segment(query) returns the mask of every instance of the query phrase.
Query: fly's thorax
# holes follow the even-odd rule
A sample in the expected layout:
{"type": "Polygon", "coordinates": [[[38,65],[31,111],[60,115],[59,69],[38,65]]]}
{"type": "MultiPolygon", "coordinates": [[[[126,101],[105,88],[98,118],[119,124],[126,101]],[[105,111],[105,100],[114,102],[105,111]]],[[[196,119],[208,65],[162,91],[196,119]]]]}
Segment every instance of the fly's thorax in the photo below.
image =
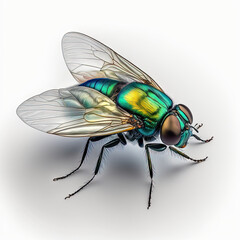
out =
{"type": "Polygon", "coordinates": [[[193,119],[191,111],[185,106],[186,105],[181,104],[177,105],[166,114],[162,121],[160,125],[160,136],[163,142],[168,145],[174,145],[177,147],[182,148],[186,146],[189,138],[192,134],[192,133],[190,126],[191,122],[192,123],[193,119]]]}
{"type": "Polygon", "coordinates": [[[143,123],[144,127],[137,130],[143,135],[148,136],[153,135],[161,121],[172,106],[172,100],[164,93],[160,91],[149,85],[143,84],[144,83],[133,82],[123,87],[119,93],[117,99],[117,103],[120,107],[133,114],[137,118],[141,119],[143,123]]]}

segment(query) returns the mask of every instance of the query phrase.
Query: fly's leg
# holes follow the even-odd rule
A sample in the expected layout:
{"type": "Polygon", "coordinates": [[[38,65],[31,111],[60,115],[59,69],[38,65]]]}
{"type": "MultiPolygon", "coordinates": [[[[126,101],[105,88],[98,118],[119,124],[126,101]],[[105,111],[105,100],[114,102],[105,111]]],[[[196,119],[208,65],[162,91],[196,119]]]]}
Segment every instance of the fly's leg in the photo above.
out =
{"type": "Polygon", "coordinates": [[[204,140],[202,139],[198,136],[194,134],[192,134],[192,138],[193,137],[196,139],[205,143],[207,143],[213,140],[213,135],[210,139],[204,140]]]}
{"type": "Polygon", "coordinates": [[[86,183],[84,185],[74,192],[70,194],[66,197],[64,198],[66,199],[71,197],[80,191],[90,183],[98,173],[102,160],[103,153],[105,148],[111,148],[117,145],[121,142],[120,139],[114,139],[107,143],[103,145],[103,146],[100,153],[95,169],[93,177],[86,183]]]}
{"type": "Polygon", "coordinates": [[[141,137],[137,140],[138,142],[139,147],[141,147],[141,149],[144,145],[143,141],[143,137],[141,137]]]}
{"type": "Polygon", "coordinates": [[[150,155],[149,149],[160,152],[165,150],[166,149],[166,145],[162,144],[154,143],[149,143],[151,144],[146,144],[145,146],[145,150],[147,155],[149,171],[150,176],[151,180],[149,192],[148,203],[148,205],[147,209],[149,209],[151,205],[151,199],[153,183],[153,174],[152,163],[150,155]]]}
{"type": "MultiPolygon", "coordinates": [[[[199,141],[206,143],[207,143],[213,140],[213,136],[209,139],[204,140],[200,138],[200,137],[194,134],[192,134],[192,138],[193,137],[199,141]]],[[[201,124],[196,123],[198,124],[194,124],[196,125],[193,127],[198,133],[198,129],[202,127],[203,126],[202,122],[201,124]]]]}
{"type": "Polygon", "coordinates": [[[87,141],[87,143],[86,143],[84,151],[82,157],[81,161],[78,167],[69,173],[63,176],[59,177],[53,179],[53,181],[57,181],[61,179],[64,179],[76,172],[82,165],[85,159],[89,145],[89,144],[91,140],[91,139],[90,137],[87,141]]]}
{"type": "Polygon", "coordinates": [[[108,135],[106,136],[92,137],[88,139],[86,144],[85,147],[82,157],[81,161],[78,167],[69,173],[63,176],[59,177],[53,179],[53,181],[57,181],[61,179],[64,179],[76,172],[78,170],[79,170],[83,163],[85,159],[88,149],[90,141],[93,142],[98,141],[104,138],[108,137],[108,135]]]}
{"type": "Polygon", "coordinates": [[[197,122],[194,126],[194,128],[198,129],[197,130],[203,126],[203,123],[199,124],[197,122]]]}
{"type": "Polygon", "coordinates": [[[194,159],[190,157],[184,153],[175,148],[171,146],[170,147],[169,146],[170,150],[181,156],[185,158],[193,161],[197,163],[199,163],[204,161],[209,157],[206,157],[202,159],[194,159]]]}
{"type": "Polygon", "coordinates": [[[120,142],[124,145],[128,144],[127,143],[127,142],[123,134],[122,133],[118,133],[118,135],[120,142]]]}

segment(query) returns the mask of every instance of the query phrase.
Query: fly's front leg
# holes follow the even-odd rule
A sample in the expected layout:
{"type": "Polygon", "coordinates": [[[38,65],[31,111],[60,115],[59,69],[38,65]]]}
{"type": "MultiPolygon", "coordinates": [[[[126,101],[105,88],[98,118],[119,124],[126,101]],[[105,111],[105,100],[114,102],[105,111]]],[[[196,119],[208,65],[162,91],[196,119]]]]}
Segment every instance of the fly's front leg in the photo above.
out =
{"type": "Polygon", "coordinates": [[[194,128],[198,129],[197,130],[201,128],[203,125],[203,123],[199,124],[197,122],[194,126],[194,128]]]}
{"type": "Polygon", "coordinates": [[[91,137],[87,140],[87,141],[82,157],[81,161],[78,167],[69,173],[63,176],[59,177],[53,179],[53,181],[57,181],[61,179],[64,179],[76,172],[78,170],[79,170],[83,163],[85,159],[89,146],[90,141],[93,142],[98,141],[104,138],[109,137],[109,135],[105,136],[91,137]]]}
{"type": "Polygon", "coordinates": [[[149,149],[160,152],[165,150],[166,149],[166,145],[162,144],[154,143],[149,143],[151,144],[146,144],[145,147],[146,152],[148,161],[149,172],[151,180],[149,192],[148,203],[148,208],[147,206],[148,210],[151,205],[151,198],[153,182],[153,174],[152,163],[150,155],[149,149]]]}
{"type": "MultiPolygon", "coordinates": [[[[199,141],[206,143],[207,143],[213,140],[213,136],[209,139],[204,140],[202,139],[198,136],[194,134],[190,135],[199,141]]],[[[196,123],[193,128],[194,129],[195,129],[197,133],[199,128],[200,129],[203,125],[201,122],[201,124],[196,123]]]]}
{"type": "Polygon", "coordinates": [[[98,173],[102,160],[102,157],[105,149],[107,148],[111,148],[119,144],[120,143],[120,139],[114,139],[107,143],[103,145],[103,146],[100,153],[95,169],[93,177],[85,184],[76,191],[70,194],[66,197],[64,198],[66,199],[71,197],[77,193],[89,184],[94,178],[98,173]]]}
{"type": "Polygon", "coordinates": [[[200,138],[200,137],[194,134],[192,134],[192,138],[193,137],[199,141],[203,141],[201,142],[207,143],[213,140],[213,136],[209,139],[204,140],[200,138]]]}
{"type": "Polygon", "coordinates": [[[204,161],[209,157],[206,157],[202,159],[194,159],[190,157],[184,153],[177,149],[171,146],[170,147],[169,146],[170,150],[181,156],[185,158],[193,161],[197,163],[199,163],[204,161]]]}

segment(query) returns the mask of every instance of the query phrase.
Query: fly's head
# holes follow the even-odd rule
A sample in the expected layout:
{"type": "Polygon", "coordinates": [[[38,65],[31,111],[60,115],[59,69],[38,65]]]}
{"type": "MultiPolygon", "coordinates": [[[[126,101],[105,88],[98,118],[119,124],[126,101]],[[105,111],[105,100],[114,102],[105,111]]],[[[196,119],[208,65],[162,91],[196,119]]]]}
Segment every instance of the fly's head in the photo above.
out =
{"type": "Polygon", "coordinates": [[[177,104],[172,110],[167,113],[165,117],[162,121],[160,129],[160,136],[163,143],[167,145],[175,145],[176,147],[183,148],[187,145],[188,140],[192,134],[192,129],[191,125],[193,121],[193,117],[191,112],[188,107],[182,104],[177,104]]]}

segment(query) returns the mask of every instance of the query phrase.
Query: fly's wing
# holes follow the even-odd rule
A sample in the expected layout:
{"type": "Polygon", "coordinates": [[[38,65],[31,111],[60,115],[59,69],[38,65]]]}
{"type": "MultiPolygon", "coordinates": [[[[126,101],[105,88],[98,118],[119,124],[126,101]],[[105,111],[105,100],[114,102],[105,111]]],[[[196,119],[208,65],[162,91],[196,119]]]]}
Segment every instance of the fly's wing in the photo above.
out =
{"type": "Polygon", "coordinates": [[[86,35],[79,33],[71,32],[66,34],[65,34],[62,40],[62,49],[64,57],[66,64],[74,78],[81,83],[94,78],[110,78],[116,80],[128,82],[139,82],[150,85],[154,87],[163,92],[163,91],[153,79],[148,75],[133,64],[124,58],[108,47],[96,40],[86,35]]]}
{"type": "Polygon", "coordinates": [[[17,110],[17,114],[24,122],[32,127],[45,132],[62,136],[75,137],[87,137],[113,134],[134,129],[138,123],[131,115],[123,110],[118,108],[113,101],[106,96],[93,89],[81,86],[77,86],[58,90],[56,89],[47,91],[39,95],[37,95],[27,100],[20,105],[17,110]]]}

